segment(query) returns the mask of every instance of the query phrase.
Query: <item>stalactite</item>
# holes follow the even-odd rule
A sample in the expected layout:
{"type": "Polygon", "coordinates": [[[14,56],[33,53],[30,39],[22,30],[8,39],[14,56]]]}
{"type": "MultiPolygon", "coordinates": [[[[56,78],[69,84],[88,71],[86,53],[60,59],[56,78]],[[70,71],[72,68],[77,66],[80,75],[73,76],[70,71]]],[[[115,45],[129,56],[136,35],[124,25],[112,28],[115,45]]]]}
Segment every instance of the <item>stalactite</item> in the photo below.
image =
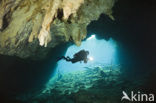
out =
{"type": "Polygon", "coordinates": [[[14,55],[18,56],[22,58],[30,57],[35,55],[40,57],[42,55],[37,55],[44,51],[44,54],[47,54],[50,48],[54,47],[59,44],[64,42],[73,41],[77,46],[81,46],[81,41],[86,37],[87,33],[86,28],[89,23],[93,20],[97,20],[99,17],[101,13],[103,13],[107,15],[112,19],[114,19],[112,15],[112,7],[113,7],[116,0],[61,0],[4,0],[0,1],[0,54],[10,55],[14,55]],[[42,48],[41,50],[40,46],[49,47],[47,48],[42,48]]]}

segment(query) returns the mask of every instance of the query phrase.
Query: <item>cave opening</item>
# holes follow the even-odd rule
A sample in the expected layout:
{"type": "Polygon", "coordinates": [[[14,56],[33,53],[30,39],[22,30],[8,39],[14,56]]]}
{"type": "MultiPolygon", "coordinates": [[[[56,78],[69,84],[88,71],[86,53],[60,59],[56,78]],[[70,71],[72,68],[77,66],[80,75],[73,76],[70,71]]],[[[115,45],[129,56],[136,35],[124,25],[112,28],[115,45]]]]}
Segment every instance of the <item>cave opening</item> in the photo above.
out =
{"type": "MultiPolygon", "coordinates": [[[[69,56],[70,58],[73,57],[74,54],[81,50],[85,50],[89,51],[88,59],[89,59],[87,63],[82,62],[78,62],[74,63],[68,62],[62,59],[63,60],[58,61],[55,68],[52,69],[55,69],[53,73],[52,71],[52,76],[46,85],[48,89],[51,85],[55,85],[55,84],[59,79],[63,79],[65,75],[67,75],[71,74],[76,76],[79,74],[74,74],[77,73],[86,72],[89,68],[94,70],[96,68],[100,70],[100,69],[104,70],[108,70],[115,69],[119,70],[120,66],[120,63],[118,55],[118,45],[116,41],[111,38],[107,39],[107,40],[104,38],[98,39],[96,38],[97,34],[91,34],[86,39],[82,41],[81,46],[79,46],[79,47],[73,44],[68,46],[66,51],[64,54],[65,57],[69,56]]],[[[86,77],[81,77],[82,75],[78,75],[80,76],[80,78],[84,78],[86,77]]],[[[75,80],[76,82],[76,78],[72,80],[75,80]]],[[[101,72],[103,72],[102,70],[101,72]]]]}
{"type": "Polygon", "coordinates": [[[67,56],[72,57],[77,52],[81,50],[85,50],[89,51],[89,57],[88,55],[89,60],[88,63],[79,62],[75,63],[68,62],[64,60],[62,60],[58,61],[55,71],[63,73],[71,73],[75,71],[78,71],[83,70],[88,66],[95,66],[106,65],[104,66],[111,65],[119,65],[119,61],[117,55],[117,45],[115,41],[111,38],[110,39],[106,41],[105,39],[98,40],[96,37],[96,34],[93,34],[85,40],[83,41],[80,47],[78,47],[75,45],[70,45],[67,50],[64,56],[67,57],[67,56]]]}
{"type": "Polygon", "coordinates": [[[84,41],[82,43],[80,47],[78,47],[75,45],[73,45],[69,46],[65,54],[65,57],[70,56],[68,57],[73,57],[73,55],[77,52],[81,50],[85,50],[89,51],[89,55],[88,58],[90,58],[88,62],[86,63],[82,63],[84,62],[80,63],[80,62],[74,63],[68,62],[64,60],[59,61],[57,64],[58,65],[56,69],[63,73],[64,72],[71,72],[81,70],[83,70],[83,68],[89,66],[93,65],[100,66],[100,64],[103,65],[115,65],[119,64],[117,58],[118,60],[117,53],[117,45],[114,40],[110,38],[108,41],[104,40],[105,39],[100,40],[96,39],[96,34],[92,34],[91,36],[84,41]],[[64,68],[65,67],[67,68],[64,68]]]}

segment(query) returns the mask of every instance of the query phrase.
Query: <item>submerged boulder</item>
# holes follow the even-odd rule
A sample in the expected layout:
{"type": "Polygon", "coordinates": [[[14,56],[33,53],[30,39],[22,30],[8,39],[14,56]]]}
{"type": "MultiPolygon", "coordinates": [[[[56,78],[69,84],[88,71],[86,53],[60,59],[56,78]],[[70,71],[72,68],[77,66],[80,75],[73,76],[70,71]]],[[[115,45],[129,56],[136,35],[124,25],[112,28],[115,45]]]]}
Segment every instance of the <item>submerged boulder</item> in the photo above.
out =
{"type": "Polygon", "coordinates": [[[50,49],[61,43],[67,42],[70,41],[74,42],[77,46],[81,46],[81,40],[83,40],[86,36],[87,32],[86,28],[89,23],[94,20],[97,20],[99,16],[103,13],[107,15],[112,19],[114,19],[112,15],[112,8],[114,5],[116,0],[61,0],[1,0],[0,3],[0,54],[7,55],[14,55],[23,58],[33,57],[44,58],[50,49]]]}

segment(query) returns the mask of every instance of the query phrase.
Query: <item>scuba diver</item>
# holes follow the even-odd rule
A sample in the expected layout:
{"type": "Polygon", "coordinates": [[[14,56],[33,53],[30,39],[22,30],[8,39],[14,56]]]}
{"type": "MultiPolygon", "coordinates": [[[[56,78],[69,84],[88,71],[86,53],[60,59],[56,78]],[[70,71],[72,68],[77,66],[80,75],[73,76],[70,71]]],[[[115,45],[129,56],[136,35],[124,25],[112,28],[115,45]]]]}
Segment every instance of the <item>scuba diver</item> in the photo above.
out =
{"type": "Polygon", "coordinates": [[[89,51],[82,50],[81,49],[78,53],[74,54],[73,58],[70,58],[68,55],[67,57],[63,56],[60,58],[59,59],[59,60],[63,59],[69,62],[76,63],[76,62],[80,62],[80,64],[83,60],[85,64],[86,63],[87,63],[89,59],[86,57],[89,55],[89,51]]]}

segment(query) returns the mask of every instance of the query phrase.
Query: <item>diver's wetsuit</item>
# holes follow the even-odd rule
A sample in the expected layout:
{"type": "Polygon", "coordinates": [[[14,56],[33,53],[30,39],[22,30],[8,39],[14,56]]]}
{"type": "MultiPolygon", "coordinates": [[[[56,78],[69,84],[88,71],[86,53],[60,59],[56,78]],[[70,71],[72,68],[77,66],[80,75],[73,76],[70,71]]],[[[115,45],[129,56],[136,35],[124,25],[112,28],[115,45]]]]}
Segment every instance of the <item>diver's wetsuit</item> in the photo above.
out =
{"type": "Polygon", "coordinates": [[[69,62],[75,63],[81,61],[79,62],[84,61],[84,63],[87,63],[88,59],[87,57],[89,54],[89,52],[84,50],[79,51],[78,53],[74,54],[74,57],[72,58],[71,59],[68,55],[67,57],[63,56],[59,59],[65,59],[67,61],[71,61],[69,62]]]}

